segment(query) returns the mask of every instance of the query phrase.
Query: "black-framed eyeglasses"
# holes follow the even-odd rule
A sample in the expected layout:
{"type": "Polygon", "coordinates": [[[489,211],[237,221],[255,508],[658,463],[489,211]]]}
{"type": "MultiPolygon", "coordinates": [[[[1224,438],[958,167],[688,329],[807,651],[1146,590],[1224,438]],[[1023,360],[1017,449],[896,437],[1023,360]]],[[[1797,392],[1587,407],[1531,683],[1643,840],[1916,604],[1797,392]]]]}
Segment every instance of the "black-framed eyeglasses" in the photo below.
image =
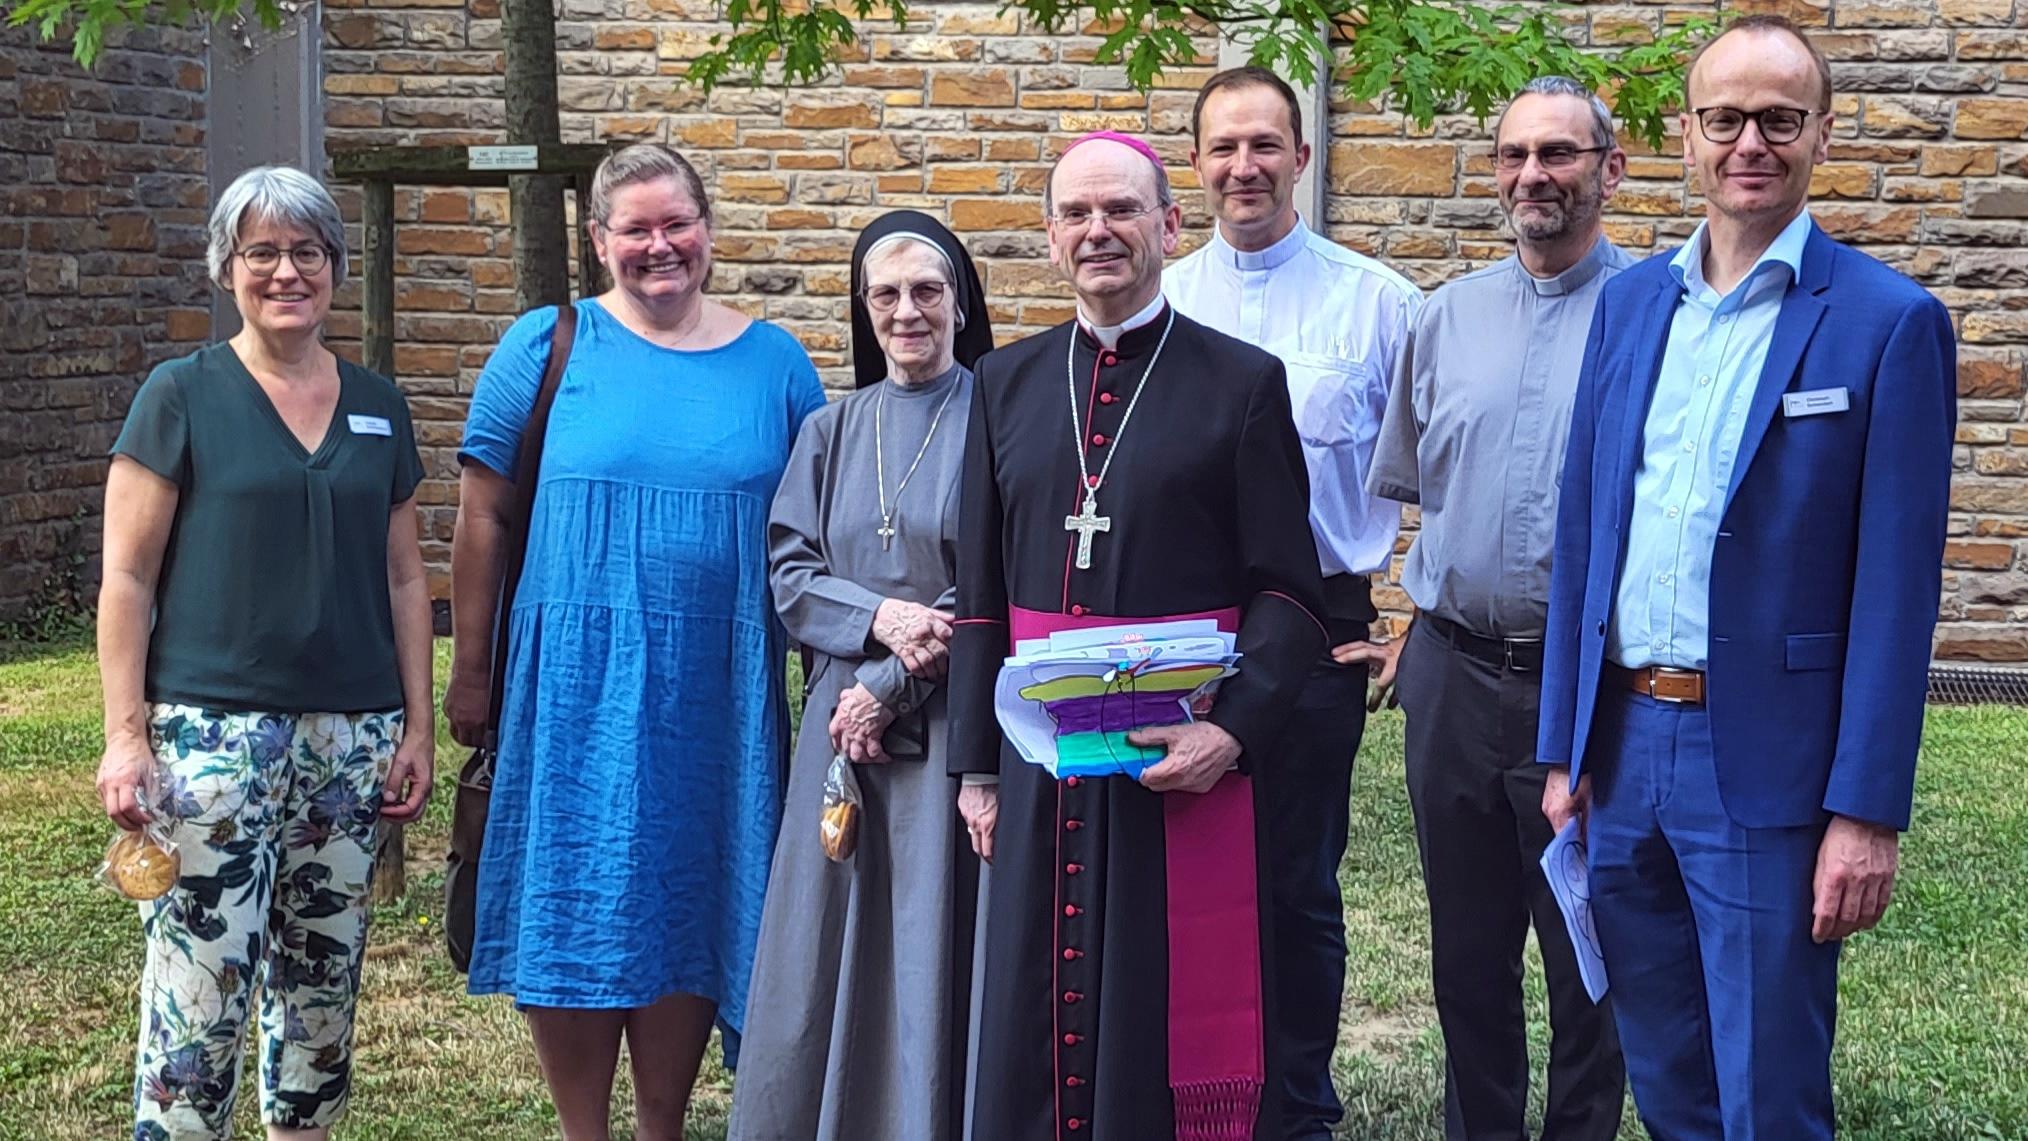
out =
{"type": "Polygon", "coordinates": [[[1525,166],[1531,154],[1544,169],[1563,169],[1574,165],[1581,156],[1610,151],[1611,145],[1584,147],[1567,144],[1550,144],[1537,148],[1525,148],[1517,145],[1503,146],[1495,151],[1495,163],[1500,170],[1518,170],[1525,166]]]}
{"type": "Polygon", "coordinates": [[[1692,109],[1704,138],[1715,143],[1727,143],[1737,140],[1748,121],[1754,122],[1763,140],[1771,145],[1791,142],[1799,137],[1808,118],[1825,113],[1789,107],[1776,106],[1753,111],[1723,105],[1692,109]]]}
{"type": "Polygon", "coordinates": [[[1087,227],[1094,217],[1099,217],[1108,229],[1117,228],[1162,208],[1160,205],[1144,206],[1114,205],[1096,211],[1080,207],[1065,208],[1054,211],[1053,218],[1059,224],[1073,228],[1087,227]]]}
{"type": "MultiPolygon", "coordinates": [[[[909,284],[906,288],[909,299],[918,310],[932,309],[940,305],[949,287],[947,282],[939,281],[921,281],[909,284]]],[[[868,288],[862,293],[869,308],[882,314],[894,311],[898,306],[903,292],[903,288],[892,285],[882,285],[868,288]]]]}
{"type": "Polygon", "coordinates": [[[262,244],[235,251],[234,255],[242,260],[251,274],[261,278],[270,277],[278,271],[283,257],[288,257],[299,274],[306,276],[314,275],[324,269],[331,259],[330,251],[321,243],[306,243],[285,248],[262,244]]]}

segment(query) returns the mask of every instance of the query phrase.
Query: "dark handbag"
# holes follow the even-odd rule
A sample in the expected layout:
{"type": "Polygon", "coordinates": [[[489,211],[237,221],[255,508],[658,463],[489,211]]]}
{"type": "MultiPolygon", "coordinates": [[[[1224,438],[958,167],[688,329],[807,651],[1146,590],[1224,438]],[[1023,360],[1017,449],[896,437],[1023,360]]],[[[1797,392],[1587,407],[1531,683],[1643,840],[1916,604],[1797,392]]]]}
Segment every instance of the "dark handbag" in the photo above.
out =
{"type": "Polygon", "coordinates": [[[483,744],[471,752],[460,769],[452,807],[452,829],[446,869],[444,926],[447,949],[454,967],[461,973],[469,971],[474,938],[479,868],[494,776],[498,728],[506,681],[509,618],[525,561],[529,530],[549,415],[574,341],[575,311],[569,304],[558,306],[557,322],[539,392],[522,434],[515,465],[514,482],[516,493],[513,525],[508,534],[501,591],[495,618],[487,728],[483,744]]]}

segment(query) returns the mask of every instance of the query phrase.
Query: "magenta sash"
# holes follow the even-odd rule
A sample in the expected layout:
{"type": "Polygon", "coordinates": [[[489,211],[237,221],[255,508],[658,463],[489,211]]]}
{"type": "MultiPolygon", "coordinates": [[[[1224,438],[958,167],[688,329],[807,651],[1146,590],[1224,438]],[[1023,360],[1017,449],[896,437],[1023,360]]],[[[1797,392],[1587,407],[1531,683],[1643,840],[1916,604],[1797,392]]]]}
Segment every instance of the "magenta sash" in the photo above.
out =
{"type": "MultiPolygon", "coordinates": [[[[1163,794],[1166,869],[1169,1081],[1174,1100],[1177,1141],[1248,1141],[1253,1137],[1264,1085],[1264,1018],[1255,824],[1250,778],[1233,771],[1205,794],[1163,794]]],[[[1215,620],[1222,631],[1236,631],[1240,615],[1238,608],[1164,617],[1132,618],[1040,612],[1010,606],[1010,634],[1014,640],[1042,638],[1057,630],[1092,628],[1132,621],[1215,620]]]]}

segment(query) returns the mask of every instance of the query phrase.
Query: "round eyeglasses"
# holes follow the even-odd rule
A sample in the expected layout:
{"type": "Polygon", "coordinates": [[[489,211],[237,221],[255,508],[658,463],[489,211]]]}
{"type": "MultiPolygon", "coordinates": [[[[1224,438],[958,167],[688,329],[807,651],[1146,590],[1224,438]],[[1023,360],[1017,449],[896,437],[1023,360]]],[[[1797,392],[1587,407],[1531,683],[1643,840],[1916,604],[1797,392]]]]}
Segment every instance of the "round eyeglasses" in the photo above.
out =
{"type": "MultiPolygon", "coordinates": [[[[907,285],[907,293],[914,306],[920,311],[937,307],[942,302],[949,285],[941,281],[923,281],[907,285]]],[[[866,289],[863,295],[867,304],[873,311],[885,314],[893,311],[898,307],[903,289],[889,284],[866,289]]]]}
{"type": "Polygon", "coordinates": [[[331,259],[329,250],[320,243],[305,243],[284,249],[264,244],[237,251],[232,255],[241,259],[251,274],[261,278],[271,277],[277,272],[284,256],[290,259],[299,275],[310,276],[322,271],[331,259]]]}
{"type": "Polygon", "coordinates": [[[1754,111],[1722,106],[1694,108],[1701,132],[1707,140],[1716,143],[1728,143],[1737,140],[1748,121],[1755,123],[1762,139],[1769,144],[1784,144],[1798,139],[1809,117],[1823,113],[1788,107],[1775,106],[1754,111]]]}

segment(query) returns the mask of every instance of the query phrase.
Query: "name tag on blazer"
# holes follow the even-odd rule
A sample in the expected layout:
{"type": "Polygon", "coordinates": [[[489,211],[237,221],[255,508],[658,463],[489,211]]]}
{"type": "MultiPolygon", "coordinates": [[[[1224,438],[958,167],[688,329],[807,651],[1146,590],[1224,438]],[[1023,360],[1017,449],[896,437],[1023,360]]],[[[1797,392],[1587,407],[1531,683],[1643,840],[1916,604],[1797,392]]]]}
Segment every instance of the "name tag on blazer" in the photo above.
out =
{"type": "Polygon", "coordinates": [[[354,414],[348,416],[350,429],[354,434],[365,435],[391,436],[392,430],[391,423],[387,418],[354,414]]]}
{"type": "Polygon", "coordinates": [[[1847,411],[1850,406],[1848,389],[1840,387],[1785,393],[1783,397],[1783,409],[1785,417],[1795,418],[1847,411]]]}

